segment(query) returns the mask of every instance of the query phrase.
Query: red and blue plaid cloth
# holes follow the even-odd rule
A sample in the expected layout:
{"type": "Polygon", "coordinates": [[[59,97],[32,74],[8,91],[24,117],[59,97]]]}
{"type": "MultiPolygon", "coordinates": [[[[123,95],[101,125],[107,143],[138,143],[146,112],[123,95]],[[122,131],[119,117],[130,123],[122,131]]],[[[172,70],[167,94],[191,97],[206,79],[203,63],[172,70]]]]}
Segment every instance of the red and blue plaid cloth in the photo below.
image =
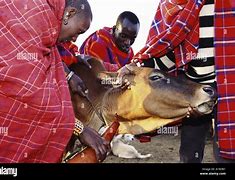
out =
{"type": "Polygon", "coordinates": [[[145,47],[140,50],[133,58],[142,61],[154,57],[160,57],[164,56],[168,52],[174,50],[176,61],[176,66],[179,67],[184,65],[188,63],[191,59],[186,58],[189,53],[196,53],[198,48],[199,32],[199,14],[204,2],[203,0],[171,0],[173,1],[165,0],[161,0],[160,4],[158,8],[150,29],[148,38],[145,47]]]}
{"type": "Polygon", "coordinates": [[[112,34],[112,28],[104,27],[104,28],[97,31],[92,34],[85,40],[80,49],[80,53],[83,54],[89,55],[97,58],[103,61],[105,68],[109,71],[116,71],[120,68],[126,64],[130,62],[130,61],[133,57],[133,51],[131,47],[129,51],[127,54],[118,49],[114,42],[112,34]]]}
{"type": "Polygon", "coordinates": [[[221,156],[227,158],[231,159],[235,159],[235,0],[217,0],[215,6],[215,60],[218,90],[219,95],[217,120],[218,122],[217,129],[218,127],[218,136],[220,151],[221,156]]]}
{"type": "Polygon", "coordinates": [[[33,1],[23,0],[17,1],[1,0],[0,3],[0,62],[0,127],[6,130],[4,134],[0,132],[0,163],[7,163],[25,162],[46,163],[60,162],[66,146],[72,134],[75,123],[73,110],[71,100],[62,62],[56,46],[56,43],[59,33],[65,5],[65,0],[47,0],[33,1]]]}
{"type": "Polygon", "coordinates": [[[78,47],[74,44],[71,42],[64,42],[66,43],[61,43],[57,44],[57,49],[58,47],[59,52],[64,63],[68,66],[72,65],[70,64],[76,63],[78,62],[78,58],[75,56],[79,54],[78,47]]]}
{"type": "MultiPolygon", "coordinates": [[[[218,114],[217,121],[218,135],[220,152],[220,156],[231,159],[235,159],[235,50],[235,0],[217,0],[215,6],[215,63],[217,78],[219,99],[218,100],[218,114]]],[[[141,61],[146,60],[152,57],[162,57],[168,52],[174,50],[177,68],[185,65],[192,60],[186,57],[188,53],[197,53],[199,34],[199,12],[206,0],[161,0],[160,4],[158,8],[150,29],[148,38],[145,47],[133,57],[141,61]]]]}

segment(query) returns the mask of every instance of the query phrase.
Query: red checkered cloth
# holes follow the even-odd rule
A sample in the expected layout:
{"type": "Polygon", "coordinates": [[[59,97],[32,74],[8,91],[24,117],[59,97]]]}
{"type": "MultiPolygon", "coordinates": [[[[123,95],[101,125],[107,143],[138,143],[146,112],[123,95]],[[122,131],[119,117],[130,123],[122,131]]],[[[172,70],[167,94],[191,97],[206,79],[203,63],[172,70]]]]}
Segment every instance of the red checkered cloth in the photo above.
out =
{"type": "Polygon", "coordinates": [[[199,13],[205,1],[205,0],[168,0],[161,0],[155,16],[150,29],[148,38],[145,47],[140,50],[134,57],[134,59],[137,59],[141,62],[150,58],[155,57],[160,57],[164,56],[168,52],[174,50],[176,61],[176,66],[180,67],[186,64],[190,61],[188,54],[193,53],[197,53],[198,46],[199,42],[199,13]]]}
{"type": "Polygon", "coordinates": [[[0,133],[0,163],[30,162],[41,163],[56,162],[60,162],[64,150],[72,134],[75,122],[69,91],[61,59],[55,44],[59,34],[65,4],[65,0],[47,0],[33,1],[23,0],[17,1],[1,0],[0,5],[1,18],[0,29],[0,106],[0,125],[1,129],[5,129],[4,133],[0,133]]]}
{"type": "Polygon", "coordinates": [[[59,43],[57,46],[58,49],[62,59],[65,63],[68,67],[69,66],[74,63],[77,63],[78,62],[78,58],[75,56],[79,54],[79,51],[77,46],[71,42],[66,42],[64,43],[59,43]]]}
{"type": "Polygon", "coordinates": [[[112,28],[104,27],[104,28],[97,31],[92,34],[85,40],[80,49],[80,53],[82,54],[86,54],[100,59],[104,62],[105,68],[109,71],[116,71],[120,68],[126,64],[130,62],[130,61],[133,57],[133,51],[131,47],[129,51],[127,54],[119,50],[117,46],[115,45],[112,34],[112,28]]]}
{"type": "Polygon", "coordinates": [[[217,127],[218,129],[218,137],[219,143],[220,153],[222,157],[231,159],[235,159],[235,50],[234,52],[235,46],[235,4],[234,0],[227,0],[221,1],[216,1],[215,10],[215,58],[216,70],[218,89],[219,98],[218,109],[218,115],[217,119],[218,123],[217,127]]]}

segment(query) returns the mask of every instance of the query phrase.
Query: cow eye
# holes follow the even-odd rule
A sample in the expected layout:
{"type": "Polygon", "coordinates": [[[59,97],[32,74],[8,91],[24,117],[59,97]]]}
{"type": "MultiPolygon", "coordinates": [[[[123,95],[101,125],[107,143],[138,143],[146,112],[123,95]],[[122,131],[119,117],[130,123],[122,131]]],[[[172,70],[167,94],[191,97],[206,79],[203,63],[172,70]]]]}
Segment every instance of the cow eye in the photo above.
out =
{"type": "Polygon", "coordinates": [[[152,81],[155,81],[161,79],[162,77],[158,75],[153,75],[155,76],[151,76],[148,78],[152,81]]]}

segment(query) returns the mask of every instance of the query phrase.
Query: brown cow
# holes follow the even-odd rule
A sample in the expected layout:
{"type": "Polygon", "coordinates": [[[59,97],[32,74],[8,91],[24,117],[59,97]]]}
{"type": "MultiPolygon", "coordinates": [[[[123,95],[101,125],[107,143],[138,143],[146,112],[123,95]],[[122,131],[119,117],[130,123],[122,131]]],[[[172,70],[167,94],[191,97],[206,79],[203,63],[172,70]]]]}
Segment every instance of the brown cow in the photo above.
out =
{"type": "MultiPolygon", "coordinates": [[[[122,90],[121,88],[108,85],[109,77],[116,78],[118,73],[110,73],[104,72],[105,70],[101,62],[96,59],[90,59],[89,62],[92,66],[91,70],[83,65],[74,65],[70,68],[82,79],[89,90],[89,99],[109,125],[115,118],[116,113],[120,118],[120,124],[119,133],[129,133],[135,135],[150,132],[163,126],[180,119],[186,116],[190,107],[202,114],[207,114],[211,112],[215,104],[216,96],[215,90],[209,86],[198,84],[181,77],[174,77],[156,69],[139,67],[131,67],[134,74],[126,75],[124,78],[128,79],[131,83],[131,90],[122,90]]],[[[85,98],[75,94],[72,94],[72,100],[75,111],[76,117],[91,127],[97,130],[104,124],[96,114],[90,102],[85,98]]]]}

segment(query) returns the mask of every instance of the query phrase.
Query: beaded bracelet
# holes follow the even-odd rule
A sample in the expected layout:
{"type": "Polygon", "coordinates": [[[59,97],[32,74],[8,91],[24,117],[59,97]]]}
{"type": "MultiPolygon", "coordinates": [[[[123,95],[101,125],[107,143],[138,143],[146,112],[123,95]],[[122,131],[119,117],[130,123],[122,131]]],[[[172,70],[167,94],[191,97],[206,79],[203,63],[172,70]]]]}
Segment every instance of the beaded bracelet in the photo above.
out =
{"type": "Polygon", "coordinates": [[[77,136],[81,134],[83,132],[84,128],[84,126],[82,122],[75,118],[75,126],[73,134],[77,136]]]}

